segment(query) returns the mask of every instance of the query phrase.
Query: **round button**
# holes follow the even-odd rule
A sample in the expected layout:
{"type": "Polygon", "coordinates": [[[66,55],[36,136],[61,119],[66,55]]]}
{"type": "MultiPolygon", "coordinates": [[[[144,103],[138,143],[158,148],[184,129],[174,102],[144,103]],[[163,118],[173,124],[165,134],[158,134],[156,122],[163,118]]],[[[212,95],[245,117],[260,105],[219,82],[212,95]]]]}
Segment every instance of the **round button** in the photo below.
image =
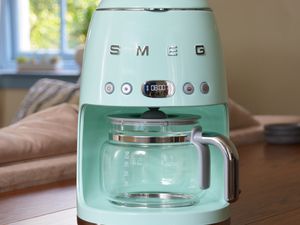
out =
{"type": "Polygon", "coordinates": [[[114,91],[114,87],[113,83],[109,82],[105,84],[105,92],[108,94],[112,94],[114,91]]]}
{"type": "Polygon", "coordinates": [[[190,95],[194,93],[194,86],[190,83],[188,82],[184,84],[183,88],[183,92],[188,95],[190,95]]]}
{"type": "Polygon", "coordinates": [[[200,90],[203,94],[207,94],[209,92],[210,88],[207,82],[202,82],[200,86],[200,90]]]}
{"type": "Polygon", "coordinates": [[[132,92],[132,88],[133,89],[131,84],[129,83],[124,83],[121,88],[122,93],[126,95],[128,95],[132,92]]]}

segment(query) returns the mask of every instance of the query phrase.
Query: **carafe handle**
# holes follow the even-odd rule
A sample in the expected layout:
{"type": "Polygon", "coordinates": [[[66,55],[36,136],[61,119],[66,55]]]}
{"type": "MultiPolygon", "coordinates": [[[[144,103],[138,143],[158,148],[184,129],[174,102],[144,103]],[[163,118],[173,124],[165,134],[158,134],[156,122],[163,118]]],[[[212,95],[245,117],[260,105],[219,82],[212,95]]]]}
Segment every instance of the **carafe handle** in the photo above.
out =
{"type": "Polygon", "coordinates": [[[220,134],[216,133],[203,133],[201,127],[195,127],[192,132],[191,137],[191,142],[201,147],[202,145],[206,146],[206,149],[208,145],[212,145],[218,148],[222,152],[224,160],[224,168],[225,186],[225,190],[224,197],[227,202],[233,202],[237,200],[239,196],[239,158],[238,153],[233,143],[226,137],[220,134]]]}
{"type": "Polygon", "coordinates": [[[192,132],[191,139],[191,143],[194,144],[197,150],[198,155],[198,159],[200,167],[200,168],[199,187],[202,189],[208,189],[210,185],[210,152],[208,146],[203,144],[196,140],[195,141],[195,137],[192,132]]]}

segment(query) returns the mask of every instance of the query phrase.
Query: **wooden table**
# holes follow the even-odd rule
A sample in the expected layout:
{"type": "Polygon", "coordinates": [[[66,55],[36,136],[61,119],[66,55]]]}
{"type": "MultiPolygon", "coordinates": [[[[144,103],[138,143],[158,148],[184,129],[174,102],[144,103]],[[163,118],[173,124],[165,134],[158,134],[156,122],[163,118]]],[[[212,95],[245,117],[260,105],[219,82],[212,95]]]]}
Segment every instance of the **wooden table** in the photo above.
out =
{"type": "MultiPolygon", "coordinates": [[[[300,224],[300,145],[283,146],[269,145],[262,143],[250,145],[239,148],[240,158],[240,165],[241,185],[242,193],[239,201],[232,205],[232,225],[243,225],[247,224],[256,225],[296,225],[300,224]]],[[[76,209],[75,180],[67,181],[4,194],[0,194],[0,225],[76,225],[76,209]]]]}

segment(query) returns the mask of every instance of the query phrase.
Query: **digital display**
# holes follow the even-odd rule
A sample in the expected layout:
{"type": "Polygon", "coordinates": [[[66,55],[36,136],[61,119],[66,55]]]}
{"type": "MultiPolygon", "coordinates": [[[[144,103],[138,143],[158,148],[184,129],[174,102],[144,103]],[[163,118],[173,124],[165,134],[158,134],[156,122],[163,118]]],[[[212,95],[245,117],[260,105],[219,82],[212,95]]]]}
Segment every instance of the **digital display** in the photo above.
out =
{"type": "Polygon", "coordinates": [[[152,91],[150,92],[162,91],[166,91],[168,90],[168,86],[166,85],[165,85],[149,84],[145,86],[146,90],[146,92],[152,91]]]}
{"type": "Polygon", "coordinates": [[[170,97],[174,94],[175,90],[173,83],[169,81],[147,81],[142,87],[142,91],[144,95],[144,96],[152,98],[163,98],[170,97]]]}

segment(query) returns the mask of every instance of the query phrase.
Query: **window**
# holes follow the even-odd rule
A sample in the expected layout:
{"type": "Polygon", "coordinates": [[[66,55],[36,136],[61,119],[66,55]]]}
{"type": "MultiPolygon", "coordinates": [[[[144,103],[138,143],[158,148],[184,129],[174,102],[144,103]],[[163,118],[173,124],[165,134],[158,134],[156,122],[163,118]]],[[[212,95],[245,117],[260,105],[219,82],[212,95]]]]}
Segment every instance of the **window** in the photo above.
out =
{"type": "Polygon", "coordinates": [[[0,0],[1,6],[0,11],[5,10],[6,16],[2,15],[5,20],[5,24],[0,23],[7,28],[0,27],[0,32],[5,29],[6,33],[4,40],[0,40],[0,42],[7,42],[2,46],[8,46],[11,48],[5,50],[11,54],[5,54],[12,60],[16,60],[16,58],[21,56],[37,58],[41,58],[46,55],[57,56],[64,60],[66,67],[75,65],[73,58],[75,50],[78,46],[84,43],[89,22],[93,12],[100,0],[0,0]]]}

